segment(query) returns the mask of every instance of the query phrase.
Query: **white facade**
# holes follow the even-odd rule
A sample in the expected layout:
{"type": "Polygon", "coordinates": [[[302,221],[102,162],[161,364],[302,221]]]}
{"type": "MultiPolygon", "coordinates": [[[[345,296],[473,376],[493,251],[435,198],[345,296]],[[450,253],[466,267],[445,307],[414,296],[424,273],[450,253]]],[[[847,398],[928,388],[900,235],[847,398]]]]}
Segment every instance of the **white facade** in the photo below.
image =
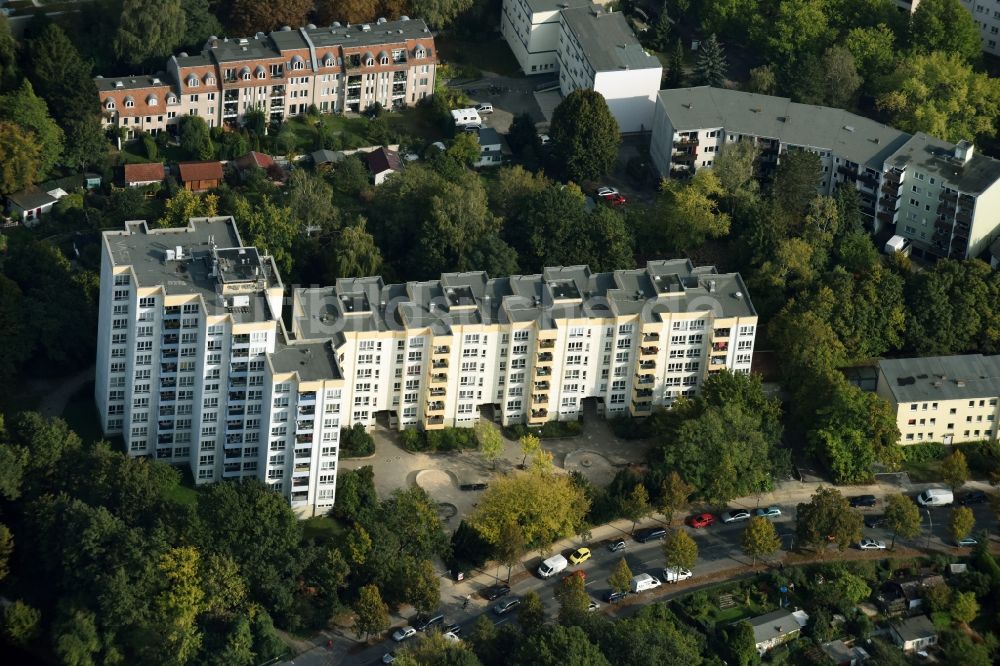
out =
{"type": "Polygon", "coordinates": [[[590,4],[589,0],[578,0],[567,2],[556,2],[549,0],[503,0],[501,14],[501,31],[517,60],[524,74],[554,73],[559,69],[557,50],[560,28],[560,12],[564,7],[586,5],[590,4]]]}

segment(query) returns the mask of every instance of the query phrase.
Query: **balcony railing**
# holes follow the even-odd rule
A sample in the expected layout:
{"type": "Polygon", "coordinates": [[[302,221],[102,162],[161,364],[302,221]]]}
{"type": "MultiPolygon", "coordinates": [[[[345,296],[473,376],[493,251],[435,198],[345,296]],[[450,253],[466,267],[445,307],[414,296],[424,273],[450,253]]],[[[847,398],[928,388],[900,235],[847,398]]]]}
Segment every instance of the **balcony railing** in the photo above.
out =
{"type": "Polygon", "coordinates": [[[551,362],[553,359],[553,354],[550,352],[543,352],[537,354],[538,361],[543,363],[547,362],[551,362]]]}
{"type": "Polygon", "coordinates": [[[653,346],[640,347],[640,356],[653,356],[658,355],[659,351],[658,347],[653,346]]]}
{"type": "Polygon", "coordinates": [[[431,397],[444,397],[446,394],[446,388],[432,388],[429,393],[431,397]]]}
{"type": "Polygon", "coordinates": [[[426,424],[431,426],[438,425],[443,425],[444,421],[444,416],[431,416],[426,419],[426,424]]]}
{"type": "Polygon", "coordinates": [[[441,346],[434,347],[433,352],[434,355],[445,355],[450,354],[450,347],[445,345],[441,346]]]}
{"type": "Polygon", "coordinates": [[[440,373],[432,375],[430,379],[430,383],[434,384],[443,383],[447,383],[448,379],[447,374],[440,373]]]}
{"type": "Polygon", "coordinates": [[[552,373],[552,369],[549,367],[536,367],[535,371],[536,375],[543,377],[546,376],[550,376],[552,373]]]}
{"type": "Polygon", "coordinates": [[[652,398],[653,394],[653,389],[635,389],[635,398],[640,399],[652,398]]]}
{"type": "Polygon", "coordinates": [[[542,419],[547,418],[548,414],[547,409],[533,409],[530,413],[531,419],[542,419]]]}
{"type": "Polygon", "coordinates": [[[534,383],[534,389],[538,391],[547,391],[550,387],[550,383],[547,381],[540,381],[534,383]]]}
{"type": "Polygon", "coordinates": [[[647,333],[643,335],[643,343],[658,343],[660,340],[660,335],[657,333],[647,333]]]}
{"type": "Polygon", "coordinates": [[[553,349],[555,346],[555,340],[551,339],[543,339],[538,341],[538,347],[541,349],[553,349]]]}
{"type": "Polygon", "coordinates": [[[713,334],[713,338],[726,338],[730,337],[731,329],[727,328],[717,328],[719,329],[714,329],[713,334]]]}
{"type": "Polygon", "coordinates": [[[712,352],[715,353],[728,352],[728,347],[729,347],[728,343],[717,343],[713,344],[712,348],[712,352]]]}
{"type": "Polygon", "coordinates": [[[548,394],[533,394],[532,397],[533,404],[548,404],[548,394]]]}
{"type": "Polygon", "coordinates": [[[638,403],[633,401],[632,406],[633,412],[638,413],[650,413],[652,409],[652,402],[646,402],[638,403]]]}
{"type": "Polygon", "coordinates": [[[644,361],[639,363],[639,368],[643,370],[654,370],[656,367],[656,362],[652,360],[644,361]]]}
{"type": "Polygon", "coordinates": [[[443,369],[448,369],[449,365],[448,360],[437,360],[433,362],[431,367],[436,370],[443,369]]]}
{"type": "Polygon", "coordinates": [[[445,410],[445,403],[442,401],[433,401],[427,403],[427,412],[439,412],[445,410]]]}
{"type": "Polygon", "coordinates": [[[652,385],[655,381],[655,375],[641,375],[637,377],[636,385],[652,385]]]}

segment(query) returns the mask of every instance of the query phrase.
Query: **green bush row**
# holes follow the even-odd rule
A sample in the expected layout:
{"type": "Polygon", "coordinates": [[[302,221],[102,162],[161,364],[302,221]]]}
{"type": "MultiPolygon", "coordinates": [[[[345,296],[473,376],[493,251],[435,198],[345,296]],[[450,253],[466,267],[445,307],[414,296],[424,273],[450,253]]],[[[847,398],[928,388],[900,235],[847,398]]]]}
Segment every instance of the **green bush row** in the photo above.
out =
{"type": "Polygon", "coordinates": [[[400,444],[407,451],[416,452],[451,451],[476,448],[477,444],[473,428],[445,428],[441,430],[424,431],[417,429],[408,429],[400,432],[400,444]]]}
{"type": "Polygon", "coordinates": [[[582,432],[582,425],[580,421],[548,421],[540,427],[529,427],[523,424],[516,424],[508,426],[504,428],[504,434],[510,439],[517,440],[526,435],[532,434],[542,439],[549,439],[576,436],[582,432]]]}

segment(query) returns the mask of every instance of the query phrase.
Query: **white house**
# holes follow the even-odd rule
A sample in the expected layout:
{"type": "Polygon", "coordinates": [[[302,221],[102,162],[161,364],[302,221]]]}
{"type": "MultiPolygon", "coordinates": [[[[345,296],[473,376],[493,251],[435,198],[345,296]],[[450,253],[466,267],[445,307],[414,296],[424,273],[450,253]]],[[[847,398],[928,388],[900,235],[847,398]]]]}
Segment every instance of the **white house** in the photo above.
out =
{"type": "Polygon", "coordinates": [[[57,201],[68,194],[65,190],[57,187],[49,191],[36,187],[33,187],[8,195],[8,208],[11,216],[16,218],[25,226],[35,226],[40,222],[40,218],[51,211],[57,201]]]}
{"type": "Polygon", "coordinates": [[[802,628],[808,621],[808,615],[801,611],[792,612],[785,609],[781,609],[764,615],[753,618],[748,621],[753,630],[755,646],[761,656],[775,647],[796,638],[800,633],[802,628]]]}
{"type": "Polygon", "coordinates": [[[560,89],[563,97],[578,89],[592,89],[604,96],[611,112],[617,120],[622,134],[652,130],[655,104],[662,77],[662,65],[658,59],[644,50],[620,12],[607,12],[599,4],[565,9],[561,13],[562,23],[557,49],[560,89]]]}
{"type": "Polygon", "coordinates": [[[925,615],[918,615],[904,620],[891,626],[890,631],[893,641],[902,648],[903,652],[911,652],[923,649],[937,643],[937,631],[929,618],[925,615]]]}
{"type": "Polygon", "coordinates": [[[499,134],[495,129],[488,127],[482,127],[478,133],[478,138],[480,149],[480,158],[472,165],[476,168],[490,166],[499,166],[502,161],[502,140],[499,134]]]}
{"type": "Polygon", "coordinates": [[[555,73],[559,68],[557,54],[562,10],[571,7],[589,6],[592,0],[503,0],[501,19],[501,31],[525,74],[555,73]]]}

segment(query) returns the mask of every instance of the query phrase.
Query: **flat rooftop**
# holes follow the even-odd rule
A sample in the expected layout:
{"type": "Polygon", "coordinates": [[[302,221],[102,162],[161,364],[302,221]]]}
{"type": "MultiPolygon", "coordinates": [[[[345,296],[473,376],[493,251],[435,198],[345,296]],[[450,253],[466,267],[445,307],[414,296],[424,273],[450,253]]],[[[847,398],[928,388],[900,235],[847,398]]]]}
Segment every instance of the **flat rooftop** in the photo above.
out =
{"type": "Polygon", "coordinates": [[[786,98],[704,86],[659,91],[659,98],[675,131],[723,128],[729,133],[777,139],[786,144],[828,150],[855,163],[881,170],[885,161],[905,144],[912,135],[875,121],[837,108],[796,103],[786,98]]]}
{"type": "Polygon", "coordinates": [[[162,287],[167,295],[193,294],[202,296],[210,314],[231,313],[237,321],[262,321],[277,318],[269,310],[265,299],[260,292],[242,294],[237,303],[220,294],[223,285],[241,282],[259,282],[262,287],[280,286],[280,279],[271,261],[260,256],[255,248],[244,248],[232,217],[192,218],[186,228],[150,229],[145,221],[129,221],[124,231],[104,231],[103,238],[108,247],[113,264],[117,267],[130,266],[139,287],[162,287]]]}
{"type": "Polygon", "coordinates": [[[336,380],[343,378],[337,363],[335,353],[329,341],[303,343],[279,344],[269,358],[272,367],[275,373],[287,373],[294,372],[298,374],[301,381],[336,380]]]}
{"type": "Polygon", "coordinates": [[[920,132],[918,132],[889,158],[890,166],[920,171],[938,177],[954,188],[962,192],[972,194],[980,194],[994,184],[1000,177],[1000,160],[974,152],[971,158],[965,163],[953,158],[955,145],[920,132]]]}
{"type": "Polygon", "coordinates": [[[454,326],[473,324],[500,324],[535,321],[543,329],[555,328],[560,320],[639,315],[643,321],[658,322],[671,313],[713,311],[717,317],[744,317],[757,316],[745,284],[738,273],[719,274],[713,266],[694,267],[688,259],[651,261],[645,268],[593,274],[587,266],[551,267],[539,274],[491,278],[484,272],[447,273],[438,280],[386,285],[380,277],[340,279],[335,286],[296,290],[293,315],[298,333],[306,339],[332,338],[338,333],[429,328],[437,335],[450,335],[454,326]]]}
{"type": "Polygon", "coordinates": [[[979,354],[883,360],[879,362],[879,372],[898,403],[994,397],[1000,396],[1000,355],[986,356],[979,354]]]}

